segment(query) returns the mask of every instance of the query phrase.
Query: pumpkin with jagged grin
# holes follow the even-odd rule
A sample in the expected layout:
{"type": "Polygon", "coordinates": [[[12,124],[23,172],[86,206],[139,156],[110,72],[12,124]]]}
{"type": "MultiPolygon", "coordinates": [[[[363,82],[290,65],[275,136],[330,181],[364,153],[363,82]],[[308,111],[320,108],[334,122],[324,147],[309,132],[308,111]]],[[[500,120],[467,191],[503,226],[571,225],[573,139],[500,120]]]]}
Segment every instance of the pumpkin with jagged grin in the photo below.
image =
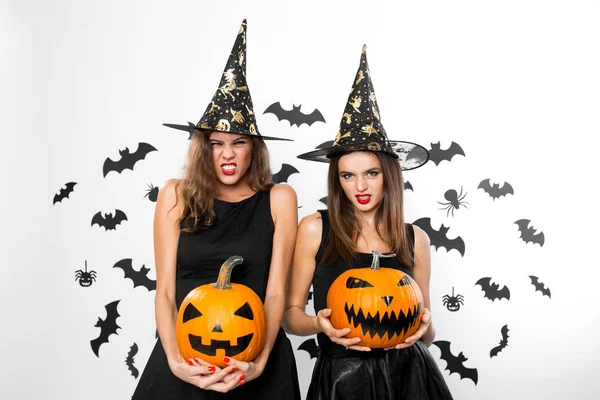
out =
{"type": "Polygon", "coordinates": [[[389,348],[397,345],[416,332],[420,324],[423,311],[423,299],[422,294],[416,282],[408,275],[397,269],[379,267],[379,257],[387,257],[375,250],[371,267],[350,269],[339,275],[329,289],[327,299],[327,307],[332,310],[330,321],[336,329],[350,328],[350,332],[346,337],[358,337],[362,339],[358,345],[374,348],[389,348]]]}
{"type": "Polygon", "coordinates": [[[183,301],[179,309],[176,324],[176,334],[178,347],[185,360],[198,357],[214,365],[221,367],[225,366],[223,357],[230,357],[240,361],[251,361],[259,354],[264,345],[265,339],[266,321],[264,309],[262,302],[256,293],[246,286],[230,282],[232,268],[243,261],[242,257],[232,255],[222,266],[216,283],[200,286],[192,290],[183,301]]]}

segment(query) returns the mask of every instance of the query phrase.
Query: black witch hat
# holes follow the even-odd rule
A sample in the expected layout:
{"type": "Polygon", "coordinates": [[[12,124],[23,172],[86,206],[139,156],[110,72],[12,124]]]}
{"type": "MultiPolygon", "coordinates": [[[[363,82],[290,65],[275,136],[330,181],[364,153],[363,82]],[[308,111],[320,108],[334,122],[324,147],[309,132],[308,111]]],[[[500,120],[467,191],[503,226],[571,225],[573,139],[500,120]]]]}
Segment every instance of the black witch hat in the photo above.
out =
{"type": "Polygon", "coordinates": [[[201,130],[216,131],[260,137],[269,140],[290,140],[290,139],[262,136],[259,132],[257,125],[251,97],[246,78],[246,21],[244,18],[232,50],[226,65],[218,88],[211,102],[207,107],[203,115],[197,124],[180,125],[172,124],[162,124],[168,127],[192,133],[196,129],[201,130]]]}
{"type": "Polygon", "coordinates": [[[331,145],[321,144],[318,149],[298,156],[298,158],[313,161],[328,162],[333,155],[355,151],[378,151],[390,153],[398,159],[403,170],[409,170],[417,168],[425,164],[429,159],[429,152],[423,146],[410,142],[389,140],[381,122],[379,109],[374,90],[366,57],[366,44],[362,50],[360,65],[350,93],[340,126],[335,139],[331,145]]]}

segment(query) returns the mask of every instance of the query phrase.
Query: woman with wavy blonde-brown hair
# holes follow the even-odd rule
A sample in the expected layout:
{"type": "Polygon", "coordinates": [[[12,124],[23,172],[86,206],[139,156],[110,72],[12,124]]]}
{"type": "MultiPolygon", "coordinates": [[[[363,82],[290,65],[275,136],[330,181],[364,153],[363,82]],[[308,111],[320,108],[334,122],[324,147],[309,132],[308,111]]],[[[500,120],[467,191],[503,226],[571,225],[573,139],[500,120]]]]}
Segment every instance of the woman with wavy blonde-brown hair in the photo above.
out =
{"type": "Polygon", "coordinates": [[[157,328],[160,337],[149,359],[133,396],[133,400],[235,399],[250,398],[295,400],[300,398],[296,367],[290,342],[281,328],[287,278],[297,231],[297,201],[295,192],[289,185],[272,185],[268,153],[264,139],[279,139],[259,135],[245,76],[246,24],[244,20],[217,91],[197,125],[193,127],[165,124],[170,127],[189,131],[192,136],[183,180],[169,180],[160,191],[156,206],[154,222],[154,242],[157,279],[155,306],[157,328]],[[178,350],[175,327],[178,310],[187,294],[196,287],[217,281],[220,265],[233,254],[243,257],[243,264],[232,271],[231,282],[243,284],[253,290],[263,302],[266,316],[265,346],[253,361],[246,362],[225,356],[223,361],[226,366],[221,368],[198,358],[185,360],[178,350]]]}
{"type": "MultiPolygon", "coordinates": [[[[429,239],[426,233],[417,227],[405,223],[403,215],[403,184],[402,171],[416,168],[428,162],[429,155],[426,149],[414,143],[389,140],[381,122],[364,46],[360,64],[337,136],[331,147],[323,148],[298,156],[305,160],[329,162],[328,187],[328,209],[304,217],[299,226],[293,261],[284,325],[288,332],[298,335],[317,335],[319,352],[307,396],[307,400],[366,400],[448,400],[452,397],[435,361],[427,349],[435,335],[430,313],[429,282],[431,273],[429,239]],[[422,292],[423,301],[418,304],[418,312],[405,314],[398,311],[399,296],[386,295],[370,298],[372,306],[383,311],[365,317],[361,309],[359,318],[347,305],[342,318],[371,338],[390,339],[398,332],[409,335],[404,341],[389,349],[372,349],[358,337],[349,337],[351,328],[336,329],[330,320],[333,311],[327,305],[328,291],[340,275],[350,270],[368,267],[370,265],[399,270],[412,277],[422,292]],[[306,297],[312,284],[315,316],[305,313],[306,297]]],[[[343,284],[347,291],[368,290],[377,284],[352,276],[343,284]]],[[[397,287],[405,284],[402,280],[390,284],[397,287]]]]}

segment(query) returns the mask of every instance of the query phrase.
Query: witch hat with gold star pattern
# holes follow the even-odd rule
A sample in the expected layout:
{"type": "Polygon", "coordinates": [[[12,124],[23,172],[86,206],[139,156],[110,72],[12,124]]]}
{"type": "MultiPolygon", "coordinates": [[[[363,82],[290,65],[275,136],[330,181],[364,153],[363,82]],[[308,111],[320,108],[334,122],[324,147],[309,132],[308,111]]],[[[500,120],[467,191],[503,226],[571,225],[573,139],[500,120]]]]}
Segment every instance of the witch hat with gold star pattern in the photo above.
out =
{"type": "Polygon", "coordinates": [[[355,151],[378,151],[390,153],[398,159],[403,170],[409,170],[417,168],[425,164],[429,159],[429,153],[426,148],[411,142],[389,140],[381,122],[381,118],[371,78],[366,56],[366,44],[362,50],[360,65],[353,83],[340,126],[332,145],[299,155],[298,158],[313,161],[328,162],[333,155],[355,151]]]}
{"type": "Polygon", "coordinates": [[[257,125],[251,97],[246,78],[246,37],[247,23],[244,18],[232,50],[226,65],[218,88],[211,102],[207,107],[202,117],[196,125],[162,124],[168,127],[189,132],[196,130],[216,131],[260,137],[269,140],[290,140],[290,139],[262,136],[259,132],[257,125]]]}

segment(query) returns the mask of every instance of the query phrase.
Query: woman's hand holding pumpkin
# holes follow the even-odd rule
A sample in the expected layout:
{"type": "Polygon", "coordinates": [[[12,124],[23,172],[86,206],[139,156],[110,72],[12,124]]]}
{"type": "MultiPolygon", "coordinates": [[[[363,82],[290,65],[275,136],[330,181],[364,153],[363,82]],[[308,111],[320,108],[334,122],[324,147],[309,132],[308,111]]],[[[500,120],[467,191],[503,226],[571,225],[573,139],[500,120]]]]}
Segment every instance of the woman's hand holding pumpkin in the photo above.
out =
{"type": "Polygon", "coordinates": [[[201,359],[195,358],[187,361],[187,363],[183,361],[178,363],[171,364],[170,367],[174,375],[186,382],[194,385],[202,389],[226,393],[238,385],[240,379],[232,379],[228,382],[224,382],[224,378],[235,371],[237,367],[233,365],[222,368],[212,365],[201,359]]]}
{"type": "MultiPolygon", "coordinates": [[[[397,345],[393,348],[398,349],[403,349],[411,346],[425,334],[429,328],[431,324],[431,315],[430,311],[426,308],[425,308],[422,316],[421,323],[418,329],[414,334],[407,338],[404,342],[397,345]]],[[[392,349],[392,348],[388,348],[387,350],[392,349]]]]}
{"type": "Polygon", "coordinates": [[[361,351],[370,351],[371,348],[357,345],[361,340],[359,337],[351,338],[344,337],[350,333],[350,328],[337,329],[332,325],[329,319],[332,311],[331,309],[322,309],[317,314],[317,321],[320,331],[324,333],[329,337],[331,341],[347,348],[347,349],[361,351]]]}
{"type": "MultiPolygon", "coordinates": [[[[234,366],[240,372],[235,374],[231,374],[224,379],[228,383],[231,379],[238,382],[238,385],[242,385],[248,382],[257,378],[261,375],[264,370],[265,366],[263,363],[250,361],[251,362],[239,361],[229,357],[225,357],[223,361],[229,366],[234,366]]],[[[259,359],[260,355],[256,358],[259,359]]]]}

